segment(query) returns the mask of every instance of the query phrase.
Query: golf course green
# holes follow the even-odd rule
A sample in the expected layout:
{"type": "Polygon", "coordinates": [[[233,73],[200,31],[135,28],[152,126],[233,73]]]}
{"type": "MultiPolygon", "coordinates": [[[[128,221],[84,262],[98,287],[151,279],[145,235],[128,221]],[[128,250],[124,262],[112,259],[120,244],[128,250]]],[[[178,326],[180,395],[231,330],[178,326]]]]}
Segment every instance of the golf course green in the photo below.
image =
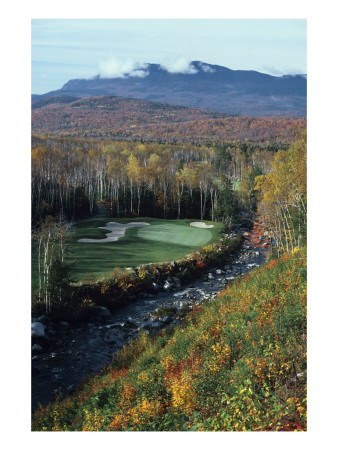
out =
{"type": "MultiPolygon", "coordinates": [[[[204,246],[220,239],[220,232],[223,224],[205,221],[206,224],[212,224],[214,228],[197,228],[189,225],[194,220],[166,220],[150,218],[121,219],[111,218],[94,218],[84,220],[74,225],[71,241],[67,249],[67,259],[72,262],[72,276],[76,281],[93,280],[109,276],[115,268],[135,267],[142,264],[161,263],[179,259],[204,246]],[[98,228],[105,227],[108,222],[117,222],[121,225],[136,222],[143,222],[150,225],[127,228],[124,236],[115,241],[103,242],[82,242],[78,239],[105,239],[110,230],[98,228]]],[[[33,254],[33,285],[36,265],[36,259],[33,254]]]]}

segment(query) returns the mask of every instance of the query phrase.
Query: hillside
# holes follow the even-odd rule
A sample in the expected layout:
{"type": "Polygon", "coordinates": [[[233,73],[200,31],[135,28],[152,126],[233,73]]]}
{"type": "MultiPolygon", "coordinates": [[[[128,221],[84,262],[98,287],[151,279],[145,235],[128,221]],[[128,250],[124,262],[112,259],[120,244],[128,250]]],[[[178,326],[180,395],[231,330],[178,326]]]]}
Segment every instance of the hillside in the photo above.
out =
{"type": "Polygon", "coordinates": [[[190,63],[191,73],[170,73],[157,64],[148,64],[141,77],[130,76],[126,75],[121,78],[103,78],[98,75],[91,79],[76,79],[68,81],[61,89],[47,93],[40,97],[49,97],[55,95],[64,95],[80,97],[105,96],[115,96],[156,101],[193,108],[199,108],[221,112],[229,114],[256,116],[291,116],[298,117],[306,115],[306,103],[307,81],[304,75],[285,76],[277,77],[254,71],[232,70],[221,66],[208,64],[198,61],[190,63]]]}
{"type": "Polygon", "coordinates": [[[61,137],[136,140],[152,141],[211,142],[218,142],[247,139],[254,142],[276,141],[289,142],[293,140],[306,125],[306,118],[295,118],[271,117],[267,118],[249,117],[236,117],[223,113],[185,107],[156,102],[118,97],[90,97],[82,99],[63,95],[35,99],[32,103],[32,132],[35,134],[61,137]]]}
{"type": "Polygon", "coordinates": [[[88,378],[72,396],[40,409],[33,416],[32,430],[59,431],[67,430],[90,431],[107,430],[164,431],[215,431],[274,430],[289,431],[306,430],[306,270],[305,253],[300,250],[279,260],[272,260],[266,265],[237,280],[223,291],[215,300],[194,308],[181,325],[153,336],[144,334],[123,348],[110,365],[97,376],[88,378]]]}

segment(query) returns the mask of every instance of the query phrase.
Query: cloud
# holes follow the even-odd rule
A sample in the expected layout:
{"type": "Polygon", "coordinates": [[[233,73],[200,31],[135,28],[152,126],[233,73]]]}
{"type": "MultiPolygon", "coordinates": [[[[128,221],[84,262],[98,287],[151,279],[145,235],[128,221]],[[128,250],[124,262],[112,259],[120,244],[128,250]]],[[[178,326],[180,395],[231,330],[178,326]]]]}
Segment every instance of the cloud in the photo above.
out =
{"type": "MultiPolygon", "coordinates": [[[[101,78],[121,78],[136,77],[143,78],[150,74],[148,70],[149,64],[147,63],[140,63],[132,59],[125,59],[109,58],[111,59],[101,60],[99,64],[99,74],[101,78]]],[[[177,74],[179,73],[184,74],[196,74],[201,70],[205,72],[213,72],[216,70],[205,64],[201,64],[196,67],[190,61],[183,57],[174,60],[170,60],[160,64],[160,68],[170,73],[177,74]]]]}
{"type": "Polygon", "coordinates": [[[115,58],[111,58],[107,60],[100,61],[99,66],[99,75],[103,78],[116,78],[137,77],[142,78],[148,75],[148,71],[147,70],[148,64],[136,62],[131,59],[120,60],[115,58]]]}
{"type": "Polygon", "coordinates": [[[206,64],[200,63],[199,66],[203,72],[212,73],[216,72],[215,71],[215,69],[210,66],[206,64]]]}
{"type": "Polygon", "coordinates": [[[265,73],[276,76],[281,76],[285,74],[282,70],[276,67],[267,65],[263,65],[259,70],[260,71],[264,73],[265,73]]]}
{"type": "Polygon", "coordinates": [[[281,67],[277,67],[268,65],[264,65],[258,70],[260,71],[271,75],[278,76],[291,75],[295,75],[302,74],[302,73],[301,69],[293,67],[285,67],[287,66],[281,67]]]}
{"type": "Polygon", "coordinates": [[[180,58],[178,59],[170,62],[162,63],[160,65],[163,70],[165,70],[170,73],[194,74],[195,74],[199,71],[186,59],[184,58],[180,58]]]}
{"type": "Polygon", "coordinates": [[[148,71],[143,68],[142,68],[131,71],[128,75],[130,77],[135,77],[142,78],[146,77],[149,73],[148,71]]]}

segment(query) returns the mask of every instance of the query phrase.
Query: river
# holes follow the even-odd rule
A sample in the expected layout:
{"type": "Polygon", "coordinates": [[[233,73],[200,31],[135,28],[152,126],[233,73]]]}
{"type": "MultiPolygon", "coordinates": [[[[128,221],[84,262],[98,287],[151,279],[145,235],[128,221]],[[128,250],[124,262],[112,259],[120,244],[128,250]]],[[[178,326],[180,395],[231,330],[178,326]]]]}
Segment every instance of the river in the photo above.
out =
{"type": "Polygon", "coordinates": [[[137,299],[115,311],[109,317],[79,326],[70,326],[65,323],[50,327],[50,337],[40,352],[33,352],[32,361],[32,411],[36,409],[39,403],[45,404],[54,400],[57,394],[65,395],[73,390],[75,386],[89,374],[97,372],[111,361],[112,354],[124,344],[138,335],[137,327],[151,328],[165,325],[152,317],[155,310],[161,306],[168,306],[182,308],[212,300],[235,277],[244,275],[264,262],[268,251],[267,243],[263,249],[261,244],[264,240],[257,232],[241,229],[246,240],[239,250],[235,255],[231,255],[223,268],[210,270],[189,284],[168,292],[161,291],[157,295],[143,294],[137,299]]]}

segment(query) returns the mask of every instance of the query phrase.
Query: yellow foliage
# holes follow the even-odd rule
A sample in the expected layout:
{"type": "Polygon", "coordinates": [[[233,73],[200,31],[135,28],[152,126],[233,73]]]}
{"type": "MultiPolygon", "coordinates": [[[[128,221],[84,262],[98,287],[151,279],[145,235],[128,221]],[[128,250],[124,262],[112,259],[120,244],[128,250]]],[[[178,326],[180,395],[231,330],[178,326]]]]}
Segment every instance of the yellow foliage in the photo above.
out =
{"type": "Polygon", "coordinates": [[[89,411],[86,409],[84,409],[85,417],[82,429],[82,431],[98,431],[101,429],[104,422],[104,416],[101,415],[99,411],[95,408],[93,413],[89,411]]]}
{"type": "Polygon", "coordinates": [[[230,360],[231,352],[230,346],[225,343],[218,342],[214,345],[212,345],[213,354],[208,364],[209,370],[213,373],[217,373],[221,368],[224,364],[230,360]]]}
{"type": "Polygon", "coordinates": [[[179,408],[184,411],[189,411],[194,408],[196,396],[192,383],[191,374],[185,371],[179,379],[174,379],[171,384],[172,400],[172,406],[179,408]]]}

